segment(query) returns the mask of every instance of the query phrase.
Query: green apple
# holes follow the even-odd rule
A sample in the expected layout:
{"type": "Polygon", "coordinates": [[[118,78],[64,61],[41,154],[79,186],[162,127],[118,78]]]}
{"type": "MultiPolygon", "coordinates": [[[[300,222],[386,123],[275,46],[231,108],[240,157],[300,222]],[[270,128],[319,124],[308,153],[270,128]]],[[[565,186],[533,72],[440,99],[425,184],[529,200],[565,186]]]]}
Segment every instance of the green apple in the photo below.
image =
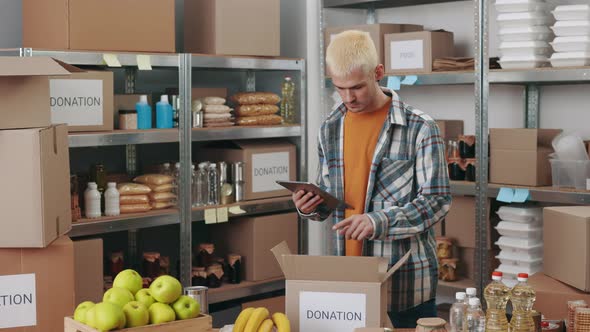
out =
{"type": "Polygon", "coordinates": [[[142,303],[148,308],[154,303],[157,301],[151,296],[149,289],[145,288],[144,288],[140,290],[135,294],[135,300],[142,303]]]}
{"type": "Polygon", "coordinates": [[[133,294],[136,294],[143,286],[143,281],[141,275],[136,271],[131,269],[127,269],[122,271],[115,276],[113,283],[113,287],[124,288],[128,290],[133,294]]]}
{"type": "Polygon", "coordinates": [[[84,324],[93,328],[96,328],[95,309],[96,305],[94,305],[86,311],[85,318],[85,322],[84,324]]]}
{"type": "Polygon", "coordinates": [[[153,303],[149,308],[149,318],[150,324],[160,324],[173,321],[175,320],[175,313],[173,309],[168,304],[160,303],[153,303]]]}
{"type": "Polygon", "coordinates": [[[81,303],[76,307],[74,314],[74,320],[78,321],[84,324],[86,324],[86,312],[96,304],[90,301],[86,301],[81,303]]]}
{"type": "Polygon", "coordinates": [[[94,310],[95,328],[101,331],[107,331],[124,328],[125,324],[125,315],[122,308],[115,304],[108,302],[103,302],[96,304],[93,308],[94,310]]]}
{"type": "Polygon", "coordinates": [[[137,301],[133,301],[128,303],[123,307],[123,311],[125,315],[126,319],[126,326],[127,328],[143,326],[149,324],[149,315],[148,308],[144,304],[137,301]]]}
{"type": "Polygon", "coordinates": [[[200,315],[200,304],[196,300],[189,296],[183,295],[171,305],[174,310],[176,315],[176,320],[181,320],[195,318],[200,315]]]}
{"type": "Polygon", "coordinates": [[[182,286],[180,282],[175,278],[168,275],[164,275],[155,279],[149,287],[150,293],[155,300],[162,303],[168,304],[172,303],[178,299],[182,293],[182,286]]]}
{"type": "Polygon", "coordinates": [[[109,302],[118,305],[122,308],[128,303],[135,300],[133,294],[128,290],[124,288],[119,288],[113,287],[105,292],[103,298],[103,302],[109,302]]]}

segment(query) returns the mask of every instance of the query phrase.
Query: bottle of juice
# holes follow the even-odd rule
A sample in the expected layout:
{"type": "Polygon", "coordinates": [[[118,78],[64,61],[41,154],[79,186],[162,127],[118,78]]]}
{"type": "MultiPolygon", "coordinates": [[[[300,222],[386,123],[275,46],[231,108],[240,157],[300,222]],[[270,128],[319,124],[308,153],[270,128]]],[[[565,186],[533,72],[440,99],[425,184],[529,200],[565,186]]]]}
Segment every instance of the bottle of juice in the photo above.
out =
{"type": "Polygon", "coordinates": [[[497,271],[492,273],[492,281],[484,290],[484,297],[487,303],[486,322],[485,332],[507,332],[509,325],[506,316],[506,306],[510,296],[510,288],[502,283],[502,272],[497,271]]]}
{"type": "Polygon", "coordinates": [[[535,290],[527,283],[528,279],[528,274],[524,273],[520,273],[518,276],[518,283],[511,291],[510,297],[513,309],[513,315],[510,324],[510,328],[511,332],[529,332],[535,330],[532,315],[532,308],[536,298],[535,290]]]}

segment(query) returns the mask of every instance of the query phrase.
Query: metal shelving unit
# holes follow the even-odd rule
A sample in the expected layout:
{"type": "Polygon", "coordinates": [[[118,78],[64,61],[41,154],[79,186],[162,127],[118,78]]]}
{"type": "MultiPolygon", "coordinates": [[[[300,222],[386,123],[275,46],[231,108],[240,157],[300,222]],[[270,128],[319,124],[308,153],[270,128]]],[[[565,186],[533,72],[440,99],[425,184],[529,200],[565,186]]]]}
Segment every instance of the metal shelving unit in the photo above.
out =
{"type": "MultiPolygon", "coordinates": [[[[134,93],[138,61],[148,61],[152,68],[167,68],[178,71],[178,89],[181,102],[180,129],[163,129],[78,133],[70,133],[69,142],[71,148],[101,146],[126,145],[127,166],[135,167],[137,158],[135,145],[178,142],[181,168],[179,191],[180,195],[178,209],[173,209],[94,220],[83,220],[72,225],[71,237],[88,236],[121,231],[129,231],[128,239],[130,250],[136,249],[136,230],[146,228],[167,225],[180,224],[180,279],[183,285],[189,285],[191,280],[192,222],[204,220],[203,210],[191,208],[190,185],[191,146],[192,142],[202,142],[220,140],[265,139],[284,137],[299,139],[299,178],[305,180],[307,176],[306,85],[305,61],[301,59],[188,54],[145,54],[122,52],[91,52],[37,50],[25,48],[2,51],[3,55],[32,56],[47,56],[71,65],[107,67],[105,53],[115,58],[125,70],[125,93],[134,93]],[[255,89],[256,71],[295,71],[299,73],[300,123],[296,125],[265,127],[200,128],[196,129],[191,128],[191,88],[193,71],[215,69],[246,71],[247,75],[247,90],[255,89]]],[[[284,289],[284,280],[271,280],[263,282],[243,284],[234,291],[213,291],[211,297],[212,303],[284,289]]],[[[284,211],[293,209],[293,204],[289,198],[284,198],[243,202],[237,204],[244,212],[240,216],[284,211]]],[[[228,290],[233,287],[226,287],[221,290],[228,290]]]]}
{"type": "Polygon", "coordinates": [[[324,8],[346,8],[363,9],[376,8],[374,9],[408,6],[442,3],[448,2],[459,1],[468,1],[466,0],[324,0],[324,8]]]}
{"type": "Polygon", "coordinates": [[[242,283],[233,285],[231,284],[209,290],[208,295],[209,303],[212,304],[263,294],[285,289],[285,280],[282,278],[276,278],[259,281],[243,281],[242,283]]]}

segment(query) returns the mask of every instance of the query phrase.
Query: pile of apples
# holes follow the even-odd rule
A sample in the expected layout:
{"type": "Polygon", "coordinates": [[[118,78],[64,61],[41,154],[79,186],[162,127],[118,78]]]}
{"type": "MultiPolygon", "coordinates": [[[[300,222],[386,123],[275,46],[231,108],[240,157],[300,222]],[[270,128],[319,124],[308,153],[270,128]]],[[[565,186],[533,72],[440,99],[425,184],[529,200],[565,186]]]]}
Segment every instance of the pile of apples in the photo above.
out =
{"type": "Polygon", "coordinates": [[[100,331],[106,331],[143,326],[150,324],[159,324],[179,320],[195,318],[200,315],[200,304],[192,298],[182,294],[182,285],[176,278],[166,275],[156,278],[148,288],[142,288],[143,284],[141,275],[133,270],[129,269],[121,272],[116,276],[113,282],[113,287],[104,293],[103,301],[96,304],[90,301],[86,301],[79,304],[74,313],[74,319],[100,331]]]}

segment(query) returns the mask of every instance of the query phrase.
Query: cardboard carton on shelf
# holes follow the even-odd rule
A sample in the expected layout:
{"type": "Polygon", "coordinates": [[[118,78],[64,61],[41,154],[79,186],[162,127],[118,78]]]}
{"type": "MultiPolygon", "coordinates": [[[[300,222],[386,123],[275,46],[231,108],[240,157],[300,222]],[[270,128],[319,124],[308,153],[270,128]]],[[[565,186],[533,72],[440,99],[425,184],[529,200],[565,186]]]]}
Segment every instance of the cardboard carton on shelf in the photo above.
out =
{"type": "Polygon", "coordinates": [[[388,259],[381,257],[350,257],[293,255],[285,242],[276,245],[272,250],[286,278],[286,313],[291,322],[291,328],[293,332],[314,331],[325,331],[354,332],[355,328],[371,326],[379,326],[392,327],[387,311],[387,304],[388,280],[407,260],[410,253],[401,258],[392,268],[388,269],[388,259]],[[327,316],[331,319],[321,319],[327,316]]]}
{"type": "Polygon", "coordinates": [[[370,24],[346,26],[328,27],[324,30],[324,51],[326,50],[334,36],[347,30],[356,30],[368,32],[375,45],[380,64],[385,64],[384,52],[384,36],[387,34],[395,33],[419,31],[423,30],[423,25],[405,24],[381,23],[379,24],[370,24]]]}
{"type": "Polygon", "coordinates": [[[45,248],[37,249],[0,249],[0,292],[4,299],[0,313],[0,330],[8,332],[33,332],[64,331],[64,324],[63,317],[72,314],[75,308],[74,263],[74,247],[72,241],[66,236],[62,236],[45,248]]]}
{"type": "Polygon", "coordinates": [[[244,180],[245,184],[244,195],[244,200],[249,200],[284,196],[288,196],[292,192],[275,183],[278,181],[293,181],[297,179],[296,148],[294,144],[284,140],[273,140],[272,142],[261,140],[252,140],[250,141],[241,141],[216,143],[205,146],[199,153],[201,160],[209,160],[213,162],[224,161],[228,163],[244,162],[244,180]]]}
{"type": "Polygon", "coordinates": [[[396,33],[385,35],[384,39],[385,55],[385,73],[389,75],[399,75],[421,73],[431,73],[434,59],[454,56],[454,37],[452,32],[444,31],[420,31],[418,32],[396,33]]]}
{"type": "Polygon", "coordinates": [[[458,140],[458,136],[463,135],[464,128],[464,124],[463,120],[435,120],[439,128],[441,137],[444,139],[445,144],[447,144],[449,140],[458,140]]]}
{"type": "Polygon", "coordinates": [[[536,295],[536,300],[533,308],[543,314],[548,319],[562,320],[567,318],[567,302],[570,301],[583,300],[590,304],[590,294],[571,287],[542,273],[537,273],[529,277],[528,283],[535,289],[536,295]]]}
{"type": "Polygon", "coordinates": [[[529,186],[547,186],[552,184],[551,169],[549,160],[549,156],[553,151],[551,142],[562,131],[557,129],[522,129],[492,128],[490,131],[490,183],[529,186]]]}
{"type": "MultiPolygon", "coordinates": [[[[469,196],[453,196],[452,208],[450,210],[444,221],[444,236],[452,238],[456,247],[477,248],[475,236],[476,232],[475,209],[475,197],[469,196]]],[[[488,212],[486,226],[488,230],[486,233],[488,234],[487,243],[487,249],[491,249],[495,238],[492,234],[495,230],[491,227],[490,216],[490,200],[487,200],[487,210],[488,212]]]]}
{"type": "Polygon", "coordinates": [[[4,189],[0,191],[0,219],[3,225],[0,235],[0,247],[10,248],[45,247],[60,236],[70,231],[71,227],[71,210],[69,176],[69,154],[67,129],[65,125],[57,125],[44,128],[23,129],[15,130],[0,130],[0,163],[2,167],[0,174],[0,181],[4,189]]]}
{"type": "Polygon", "coordinates": [[[176,52],[175,37],[175,0],[87,0],[83,1],[67,0],[46,0],[41,2],[33,0],[22,0],[23,47],[54,50],[80,50],[146,52],[165,52],[172,53],[176,52]]]}
{"type": "Polygon", "coordinates": [[[285,241],[290,247],[298,248],[298,217],[296,213],[287,213],[264,216],[237,218],[228,223],[217,224],[209,226],[212,241],[216,246],[216,251],[225,255],[234,253],[242,255],[242,280],[257,281],[282,276],[281,270],[270,250],[278,242],[285,241]]]}
{"type": "Polygon", "coordinates": [[[184,0],[184,15],[190,19],[184,19],[184,52],[226,55],[280,56],[280,0],[251,0],[247,1],[233,0],[184,0]]]}
{"type": "Polygon", "coordinates": [[[546,207],[543,211],[543,240],[544,244],[543,251],[543,271],[547,275],[582,291],[590,292],[590,207],[586,206],[572,206],[568,207],[546,207]]]}

